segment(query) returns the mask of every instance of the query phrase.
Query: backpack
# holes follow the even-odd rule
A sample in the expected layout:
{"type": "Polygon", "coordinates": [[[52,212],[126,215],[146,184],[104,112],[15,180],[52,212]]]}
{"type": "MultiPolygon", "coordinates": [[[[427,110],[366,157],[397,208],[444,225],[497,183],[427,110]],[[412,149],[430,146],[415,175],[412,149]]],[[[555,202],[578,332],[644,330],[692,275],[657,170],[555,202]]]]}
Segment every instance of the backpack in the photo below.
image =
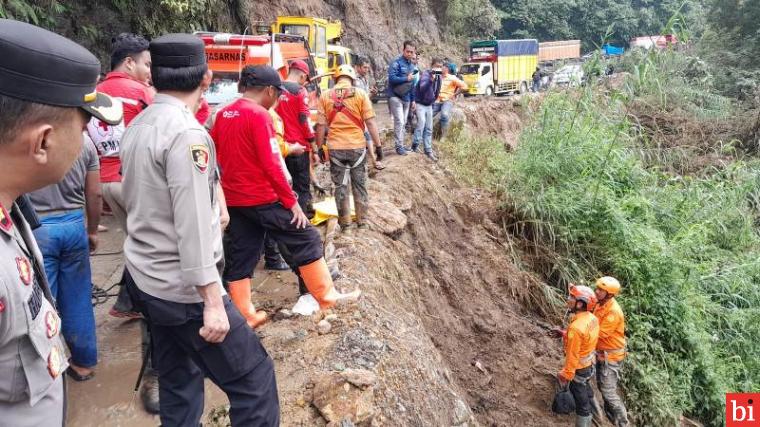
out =
{"type": "Polygon", "coordinates": [[[575,400],[567,385],[563,387],[558,386],[552,405],[552,412],[559,414],[569,414],[575,411],[576,407],[575,400]]]}
{"type": "Polygon", "coordinates": [[[433,104],[439,95],[441,87],[441,79],[439,75],[433,75],[433,73],[429,71],[424,72],[416,88],[415,97],[415,102],[425,106],[429,106],[433,104]]]}

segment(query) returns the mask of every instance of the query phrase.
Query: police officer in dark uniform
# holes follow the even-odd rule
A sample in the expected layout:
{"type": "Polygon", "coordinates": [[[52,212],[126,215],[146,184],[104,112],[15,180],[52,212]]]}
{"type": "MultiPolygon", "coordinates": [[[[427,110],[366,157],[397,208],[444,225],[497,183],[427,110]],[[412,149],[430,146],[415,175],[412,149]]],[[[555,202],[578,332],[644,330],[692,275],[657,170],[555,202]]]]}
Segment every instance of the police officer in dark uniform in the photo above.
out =
{"type": "Polygon", "coordinates": [[[82,132],[91,115],[105,122],[116,124],[121,120],[121,103],[95,91],[95,84],[100,71],[100,63],[89,51],[68,39],[32,25],[0,18],[0,157],[3,168],[0,189],[0,424],[10,426],[59,426],[65,423],[65,388],[62,374],[68,366],[63,342],[60,335],[61,323],[48,287],[41,256],[29,226],[14,201],[20,195],[60,181],[81,152],[82,132]]]}
{"type": "Polygon", "coordinates": [[[252,330],[230,300],[222,286],[219,268],[223,265],[220,187],[214,145],[205,129],[195,118],[202,94],[210,86],[212,75],[207,66],[203,43],[200,38],[186,34],[170,34],[155,39],[150,43],[152,81],[158,92],[153,103],[132,121],[121,141],[122,189],[127,215],[128,234],[124,249],[129,277],[127,288],[137,309],[144,315],[150,327],[153,361],[159,372],[160,416],[163,427],[198,426],[204,405],[204,377],[208,377],[226,393],[230,402],[230,418],[233,426],[274,426],[279,424],[279,407],[273,362],[252,330]]]}

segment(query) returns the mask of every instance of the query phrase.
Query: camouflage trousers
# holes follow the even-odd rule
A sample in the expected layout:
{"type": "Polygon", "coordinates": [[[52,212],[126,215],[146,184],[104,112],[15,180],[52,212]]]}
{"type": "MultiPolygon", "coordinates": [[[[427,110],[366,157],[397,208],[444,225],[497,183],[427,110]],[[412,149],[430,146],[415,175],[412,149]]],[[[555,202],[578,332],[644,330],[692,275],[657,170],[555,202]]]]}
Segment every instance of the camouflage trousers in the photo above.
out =
{"type": "Polygon", "coordinates": [[[332,181],[334,185],[334,195],[337,207],[340,226],[348,226],[351,222],[350,200],[349,193],[349,184],[353,195],[357,225],[366,225],[368,206],[368,194],[366,185],[367,177],[367,153],[365,148],[360,149],[338,150],[330,150],[330,168],[332,181]]]}

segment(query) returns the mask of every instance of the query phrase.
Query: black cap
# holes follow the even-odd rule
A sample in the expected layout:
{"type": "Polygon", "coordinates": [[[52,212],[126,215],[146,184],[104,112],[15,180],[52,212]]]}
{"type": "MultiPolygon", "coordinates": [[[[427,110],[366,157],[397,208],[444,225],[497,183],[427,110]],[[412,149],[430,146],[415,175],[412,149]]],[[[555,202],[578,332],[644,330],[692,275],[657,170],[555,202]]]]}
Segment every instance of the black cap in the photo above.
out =
{"type": "Polygon", "coordinates": [[[203,41],[198,37],[188,34],[168,34],[155,39],[150,42],[150,49],[152,65],[155,66],[171,68],[180,68],[197,66],[206,64],[205,46],[203,41]]]}
{"type": "Polygon", "coordinates": [[[0,94],[25,101],[62,107],[79,107],[106,123],[117,124],[121,121],[122,115],[121,103],[95,90],[97,79],[100,72],[100,63],[96,57],[85,48],[66,38],[33,25],[13,20],[0,19],[0,94]]]}
{"type": "Polygon", "coordinates": [[[244,67],[241,73],[241,80],[247,87],[264,86],[262,87],[272,86],[284,91],[285,89],[279,74],[273,67],[266,65],[249,66],[244,67]]]}

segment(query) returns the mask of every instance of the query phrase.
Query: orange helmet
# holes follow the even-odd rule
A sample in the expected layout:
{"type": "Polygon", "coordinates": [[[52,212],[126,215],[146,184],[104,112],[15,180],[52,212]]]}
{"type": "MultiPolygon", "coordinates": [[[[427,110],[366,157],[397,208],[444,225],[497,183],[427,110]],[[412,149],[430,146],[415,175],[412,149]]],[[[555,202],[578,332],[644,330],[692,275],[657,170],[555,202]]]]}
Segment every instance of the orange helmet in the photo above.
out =
{"type": "Polygon", "coordinates": [[[609,294],[613,296],[618,295],[621,289],[621,286],[618,280],[613,277],[605,276],[597,279],[596,283],[596,287],[605,291],[609,294]]]}
{"type": "Polygon", "coordinates": [[[569,289],[569,295],[579,301],[585,302],[587,311],[592,311],[597,302],[597,300],[593,290],[587,286],[583,286],[571,285],[569,289]]]}

